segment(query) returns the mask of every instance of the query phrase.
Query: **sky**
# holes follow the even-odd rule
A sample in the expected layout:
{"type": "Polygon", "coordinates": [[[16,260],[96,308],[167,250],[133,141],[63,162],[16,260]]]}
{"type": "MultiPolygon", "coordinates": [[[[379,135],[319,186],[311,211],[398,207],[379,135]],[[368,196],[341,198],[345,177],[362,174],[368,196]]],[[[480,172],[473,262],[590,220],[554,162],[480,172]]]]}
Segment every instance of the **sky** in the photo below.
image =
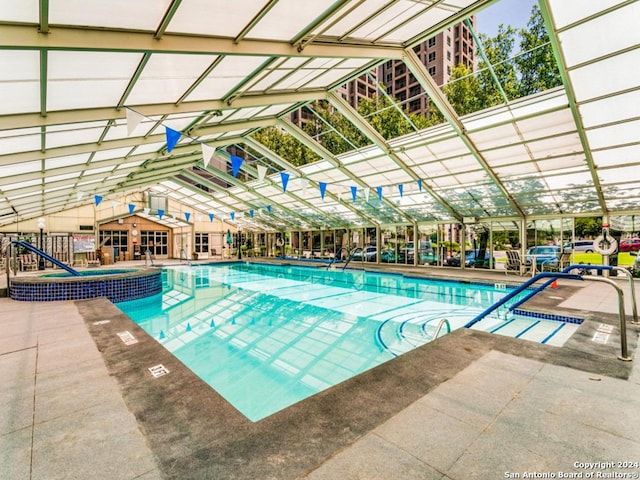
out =
{"type": "Polygon", "coordinates": [[[476,31],[484,33],[491,37],[496,35],[499,24],[508,25],[517,28],[525,27],[530,17],[531,10],[534,4],[537,4],[537,0],[499,0],[487,8],[481,11],[476,17],[477,26],[476,31]]]}

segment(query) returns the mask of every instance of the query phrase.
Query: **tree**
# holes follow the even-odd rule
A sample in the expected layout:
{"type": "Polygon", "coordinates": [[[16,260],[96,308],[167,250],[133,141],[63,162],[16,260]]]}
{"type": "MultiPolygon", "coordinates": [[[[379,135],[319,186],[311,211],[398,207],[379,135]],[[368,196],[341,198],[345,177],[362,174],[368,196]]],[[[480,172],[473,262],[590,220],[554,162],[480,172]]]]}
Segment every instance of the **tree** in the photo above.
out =
{"type": "Polygon", "coordinates": [[[450,80],[447,84],[443,86],[443,91],[452,106],[459,115],[474,112],[481,109],[480,100],[478,93],[480,89],[478,78],[473,75],[473,71],[461,63],[452,69],[452,75],[450,80]]]}
{"type": "Polygon", "coordinates": [[[487,62],[483,59],[478,62],[478,96],[481,109],[504,103],[502,92],[506,95],[507,101],[519,97],[518,74],[515,62],[512,58],[513,54],[513,47],[517,37],[518,31],[510,26],[500,24],[495,37],[491,38],[483,34],[479,35],[480,41],[484,48],[484,52],[487,62]],[[494,81],[494,74],[499,84],[494,81]]]}
{"type": "MultiPolygon", "coordinates": [[[[293,165],[298,166],[318,160],[320,157],[287,133],[275,127],[266,127],[253,134],[252,137],[269,149],[293,165]]],[[[279,170],[280,166],[275,168],[279,170]]]]}
{"type": "Polygon", "coordinates": [[[519,96],[526,96],[562,85],[562,80],[553,53],[542,15],[538,5],[533,6],[527,28],[520,31],[520,42],[521,54],[515,60],[519,73],[519,96]]]}

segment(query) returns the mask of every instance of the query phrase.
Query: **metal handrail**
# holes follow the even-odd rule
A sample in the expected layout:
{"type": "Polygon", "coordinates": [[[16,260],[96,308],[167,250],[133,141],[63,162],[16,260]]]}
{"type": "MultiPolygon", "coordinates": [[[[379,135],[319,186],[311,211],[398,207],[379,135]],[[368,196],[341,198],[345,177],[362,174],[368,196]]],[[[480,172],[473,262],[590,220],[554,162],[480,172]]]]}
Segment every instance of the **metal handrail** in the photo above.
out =
{"type": "Polygon", "coordinates": [[[451,333],[451,326],[449,320],[446,318],[442,318],[439,322],[437,327],[436,327],[434,335],[433,335],[432,339],[437,339],[439,335],[440,331],[445,323],[447,327],[447,333],[451,333]]]}
{"type": "Polygon", "coordinates": [[[352,260],[355,254],[358,250],[362,252],[363,252],[363,259],[364,257],[364,249],[361,247],[357,247],[353,249],[344,265],[342,269],[344,271],[348,265],[352,260]]]}
{"type": "MultiPolygon", "coordinates": [[[[534,283],[543,278],[551,278],[546,284],[552,283],[554,279],[560,278],[585,281],[583,280],[603,281],[613,286],[616,290],[618,294],[620,335],[621,340],[621,354],[618,358],[624,361],[631,361],[632,359],[628,354],[628,350],[626,332],[626,316],[624,308],[624,295],[622,290],[612,280],[598,277],[584,277],[580,275],[570,274],[564,271],[580,268],[574,265],[565,268],[563,272],[545,272],[538,274],[522,284],[507,295],[466,324],[464,328],[468,328],[476,323],[501,306],[534,283]]],[[[540,292],[542,288],[538,288],[516,304],[519,305],[525,300],[540,292]]],[[[610,270],[614,268],[609,266],[591,266],[593,269],[610,270]]]]}
{"type": "Polygon", "coordinates": [[[339,259],[342,253],[343,248],[341,246],[336,252],[334,256],[331,260],[327,266],[327,270],[339,259]]]}

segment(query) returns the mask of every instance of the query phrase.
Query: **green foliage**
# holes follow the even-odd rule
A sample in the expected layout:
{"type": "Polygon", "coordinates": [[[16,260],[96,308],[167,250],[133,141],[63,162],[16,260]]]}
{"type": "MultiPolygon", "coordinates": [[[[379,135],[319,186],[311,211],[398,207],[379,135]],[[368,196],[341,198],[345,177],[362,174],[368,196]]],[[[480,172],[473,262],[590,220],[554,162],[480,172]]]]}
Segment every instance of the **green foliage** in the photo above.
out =
{"type": "Polygon", "coordinates": [[[576,238],[593,238],[601,234],[602,230],[602,221],[601,217],[579,217],[575,219],[575,234],[576,238]]]}
{"type": "Polygon", "coordinates": [[[284,159],[295,166],[300,166],[320,159],[320,157],[287,133],[275,127],[267,127],[253,134],[253,138],[284,159]]]}
{"type": "Polygon", "coordinates": [[[520,31],[520,48],[523,53],[515,59],[520,74],[519,89],[520,96],[525,96],[562,85],[562,80],[554,58],[548,35],[539,7],[534,5],[527,28],[520,31]]]}

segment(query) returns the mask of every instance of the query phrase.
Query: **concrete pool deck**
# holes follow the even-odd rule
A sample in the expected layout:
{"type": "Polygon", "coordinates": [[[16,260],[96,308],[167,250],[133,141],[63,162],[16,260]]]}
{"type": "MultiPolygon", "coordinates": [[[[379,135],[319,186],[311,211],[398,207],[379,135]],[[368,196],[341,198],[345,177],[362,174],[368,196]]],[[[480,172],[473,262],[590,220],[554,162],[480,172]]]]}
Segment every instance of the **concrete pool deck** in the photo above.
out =
{"type": "MultiPolygon", "coordinates": [[[[0,441],[2,478],[15,479],[253,479],[462,479],[523,478],[525,472],[580,478],[613,478],[609,473],[640,473],[640,466],[620,465],[616,462],[640,462],[640,374],[635,362],[619,361],[620,347],[616,332],[618,305],[614,289],[596,283],[577,286],[561,283],[558,289],[546,292],[536,301],[549,309],[590,317],[564,347],[558,348],[466,330],[442,338],[256,423],[249,422],[103,298],[80,302],[22,303],[0,298],[0,441]],[[155,379],[147,370],[161,363],[170,373],[155,379]],[[597,334],[603,324],[614,327],[605,344],[597,334]],[[139,341],[127,346],[117,334],[127,330],[139,341]]],[[[502,281],[523,281],[517,277],[488,272],[408,268],[407,272],[502,281]]],[[[630,323],[631,309],[627,303],[628,343],[634,357],[640,328],[630,323]]],[[[626,293],[627,282],[616,280],[626,293]]]]}

